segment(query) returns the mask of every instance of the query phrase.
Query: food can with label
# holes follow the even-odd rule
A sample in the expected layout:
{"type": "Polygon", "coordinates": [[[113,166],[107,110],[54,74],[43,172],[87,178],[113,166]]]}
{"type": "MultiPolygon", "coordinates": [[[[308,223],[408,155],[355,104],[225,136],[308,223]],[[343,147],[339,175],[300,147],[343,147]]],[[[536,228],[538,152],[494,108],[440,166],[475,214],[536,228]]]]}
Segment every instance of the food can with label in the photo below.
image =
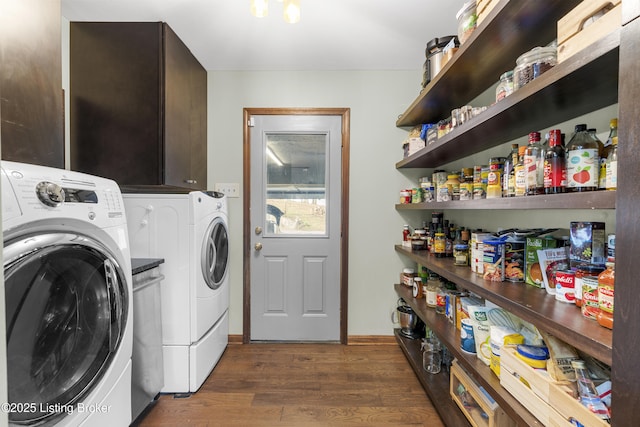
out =
{"type": "Polygon", "coordinates": [[[556,300],[567,303],[575,304],[575,272],[570,270],[559,270],[555,272],[556,289],[555,296],[556,300]]]}

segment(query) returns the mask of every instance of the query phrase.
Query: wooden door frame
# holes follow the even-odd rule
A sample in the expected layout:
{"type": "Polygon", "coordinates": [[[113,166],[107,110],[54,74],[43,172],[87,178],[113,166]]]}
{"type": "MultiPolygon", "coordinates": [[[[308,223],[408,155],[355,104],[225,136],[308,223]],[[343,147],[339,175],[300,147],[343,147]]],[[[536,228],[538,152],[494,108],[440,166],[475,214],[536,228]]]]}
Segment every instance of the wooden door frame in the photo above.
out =
{"type": "Polygon", "coordinates": [[[250,148],[251,142],[249,120],[252,115],[322,115],[341,116],[342,123],[341,168],[341,221],[340,230],[341,234],[340,247],[340,343],[347,344],[348,295],[348,248],[349,198],[350,108],[243,108],[243,115],[243,246],[243,344],[250,344],[251,330],[251,294],[250,290],[251,230],[250,206],[251,194],[250,148]]]}

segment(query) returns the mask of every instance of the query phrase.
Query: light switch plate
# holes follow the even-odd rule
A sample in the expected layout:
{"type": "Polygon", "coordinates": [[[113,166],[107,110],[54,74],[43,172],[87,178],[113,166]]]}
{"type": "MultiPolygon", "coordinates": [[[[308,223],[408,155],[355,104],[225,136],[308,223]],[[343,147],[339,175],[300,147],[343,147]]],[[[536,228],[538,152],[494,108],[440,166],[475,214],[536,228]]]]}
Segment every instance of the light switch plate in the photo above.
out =
{"type": "Polygon", "coordinates": [[[240,198],[240,187],[239,183],[217,183],[213,185],[215,191],[220,192],[224,194],[230,198],[240,198]]]}

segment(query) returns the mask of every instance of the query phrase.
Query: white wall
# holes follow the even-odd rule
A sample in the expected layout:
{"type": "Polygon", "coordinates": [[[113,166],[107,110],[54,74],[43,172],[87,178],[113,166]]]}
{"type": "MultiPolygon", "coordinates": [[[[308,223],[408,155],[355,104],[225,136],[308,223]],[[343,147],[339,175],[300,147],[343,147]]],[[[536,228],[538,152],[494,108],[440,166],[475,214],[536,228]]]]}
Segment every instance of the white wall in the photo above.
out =
{"type": "MultiPolygon", "coordinates": [[[[392,335],[390,315],[397,299],[393,287],[404,262],[395,252],[392,246],[400,240],[403,220],[395,211],[394,206],[398,199],[398,190],[411,184],[410,180],[395,171],[394,163],[402,158],[401,143],[407,132],[395,127],[395,121],[419,93],[421,71],[343,71],[313,72],[280,71],[272,72],[209,72],[208,137],[209,158],[208,187],[212,189],[215,182],[243,182],[243,108],[292,107],[347,107],[351,109],[350,160],[349,286],[348,335],[392,335]]],[[[242,291],[243,281],[242,258],[242,199],[229,199],[230,219],[230,273],[231,287],[230,334],[242,334],[242,291]]]]}

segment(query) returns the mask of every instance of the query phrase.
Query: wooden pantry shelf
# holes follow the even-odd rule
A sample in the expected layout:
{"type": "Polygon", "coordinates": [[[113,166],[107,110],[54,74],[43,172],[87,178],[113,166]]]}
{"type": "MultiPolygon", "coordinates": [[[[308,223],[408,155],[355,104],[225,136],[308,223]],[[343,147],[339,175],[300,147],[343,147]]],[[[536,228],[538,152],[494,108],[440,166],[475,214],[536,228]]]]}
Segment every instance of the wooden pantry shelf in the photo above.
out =
{"type": "Polygon", "coordinates": [[[571,345],[591,355],[608,365],[612,365],[612,331],[598,325],[595,321],[585,318],[576,306],[557,301],[554,296],[547,293],[543,290],[523,283],[499,282],[493,282],[485,280],[472,272],[470,268],[462,266],[455,266],[451,258],[437,258],[426,251],[413,251],[400,245],[395,245],[395,251],[426,267],[441,276],[454,283],[460,288],[465,289],[493,302],[504,309],[544,330],[571,345]]]}
{"type": "Polygon", "coordinates": [[[437,374],[430,374],[424,371],[422,364],[422,355],[420,345],[421,341],[416,339],[410,339],[405,337],[400,334],[398,329],[395,329],[395,336],[398,343],[428,396],[431,400],[439,415],[445,425],[454,427],[463,426],[471,426],[465,416],[450,397],[449,390],[449,375],[444,370],[437,374]]]}
{"type": "Polygon", "coordinates": [[[524,210],[541,209],[616,209],[616,191],[590,191],[592,192],[569,193],[519,197],[484,199],[464,201],[434,202],[403,204],[395,204],[396,210],[515,210],[520,209],[524,210]]]}
{"type": "MultiPolygon", "coordinates": [[[[596,42],[583,52],[572,57],[554,67],[509,96],[487,108],[486,110],[414,154],[396,163],[396,168],[432,168],[486,150],[523,136],[534,130],[542,129],[616,103],[618,94],[618,70],[620,35],[619,29],[596,42]]],[[[442,119],[449,116],[450,112],[440,117],[442,119]]]]}
{"type": "Polygon", "coordinates": [[[556,26],[548,24],[555,22],[578,4],[581,0],[538,0],[534,2],[517,0],[502,0],[493,9],[460,48],[455,55],[423,90],[417,98],[399,118],[395,125],[399,127],[413,126],[424,123],[433,123],[450,115],[451,110],[466,104],[496,82],[501,74],[514,68],[517,57],[536,46],[544,46],[556,38],[556,26]]]}
{"type": "MultiPolygon", "coordinates": [[[[460,332],[444,315],[436,314],[434,310],[427,307],[424,299],[416,299],[412,297],[411,289],[403,285],[396,284],[395,289],[398,295],[404,299],[447,348],[450,352],[466,370],[469,375],[489,393],[500,406],[518,425],[539,427],[543,425],[531,414],[506,390],[500,384],[499,378],[474,354],[466,353],[460,349],[460,332]]],[[[412,340],[402,337],[396,330],[396,337],[420,380],[427,391],[432,387],[428,380],[434,381],[431,377],[440,375],[432,375],[423,371],[420,350],[420,344],[418,340],[412,340]]],[[[445,395],[449,396],[448,381],[445,395]]],[[[435,407],[440,411],[439,403],[435,407]]],[[[431,392],[438,393],[438,389],[431,392]]],[[[451,399],[451,404],[456,405],[451,399]]],[[[445,424],[457,426],[457,424],[445,424]]]]}

